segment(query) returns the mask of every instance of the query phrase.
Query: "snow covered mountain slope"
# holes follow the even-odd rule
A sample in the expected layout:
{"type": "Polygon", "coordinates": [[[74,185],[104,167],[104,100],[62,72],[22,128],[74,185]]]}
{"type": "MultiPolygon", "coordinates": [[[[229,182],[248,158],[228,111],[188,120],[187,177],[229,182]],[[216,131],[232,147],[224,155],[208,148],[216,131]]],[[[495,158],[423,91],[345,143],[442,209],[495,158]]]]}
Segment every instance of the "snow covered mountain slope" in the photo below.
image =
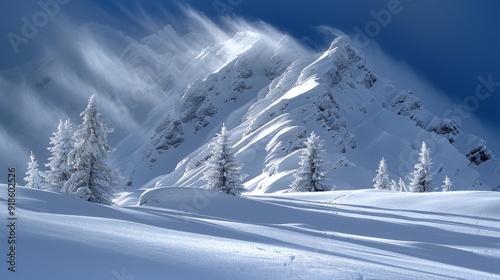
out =
{"type": "MultiPolygon", "coordinates": [[[[192,117],[206,121],[212,118],[220,125],[221,119],[230,125],[236,155],[245,165],[242,172],[250,175],[244,185],[252,192],[272,192],[286,190],[293,179],[292,173],[298,166],[298,157],[306,137],[312,130],[324,139],[331,171],[329,175],[332,184],[341,189],[369,188],[378,162],[382,156],[387,159],[391,176],[396,180],[400,177],[405,178],[412,169],[417,160],[418,150],[423,140],[431,149],[431,156],[434,161],[434,187],[440,187],[446,175],[455,182],[455,189],[474,189],[491,190],[498,184],[500,177],[495,167],[499,163],[479,137],[462,132],[456,122],[432,115],[412,92],[395,88],[390,81],[378,76],[366,66],[366,61],[350,43],[348,38],[340,37],[335,40],[327,51],[297,59],[283,73],[257,92],[253,87],[248,90],[257,94],[256,99],[234,114],[217,114],[217,110],[211,110],[209,115],[199,111],[192,117]]],[[[204,162],[211,153],[206,143],[181,161],[175,170],[156,183],[156,186],[204,187],[205,182],[200,179],[205,167],[204,162]]],[[[209,77],[199,81],[195,90],[205,87],[204,96],[211,101],[209,108],[221,108],[211,94],[210,89],[219,87],[218,79],[209,77]]],[[[176,136],[184,121],[178,121],[179,126],[168,129],[176,136]]],[[[187,132],[182,135],[194,135],[187,132]]]]}
{"type": "Polygon", "coordinates": [[[385,157],[393,180],[407,176],[416,162],[420,145],[424,140],[430,148],[434,164],[434,186],[438,188],[447,174],[455,183],[455,189],[475,189],[490,190],[498,186],[500,181],[500,163],[480,137],[465,132],[453,121],[439,118],[426,109],[417,92],[398,88],[369,68],[363,55],[351,45],[346,37],[337,38],[325,51],[311,51],[292,38],[263,23],[251,24],[237,20],[229,24],[233,28],[221,28],[199,15],[191,14],[192,21],[183,34],[168,26],[141,39],[132,38],[111,27],[90,23],[69,32],[68,38],[31,63],[0,73],[0,84],[8,101],[0,104],[0,116],[10,121],[0,123],[0,149],[3,167],[13,166],[23,171],[32,149],[42,167],[49,155],[46,149],[50,134],[56,130],[58,120],[70,117],[75,127],[80,121],[79,115],[92,92],[98,94],[105,122],[116,130],[109,138],[111,145],[118,149],[111,159],[124,178],[122,185],[134,188],[160,186],[180,186],[203,187],[201,179],[210,140],[225,122],[230,130],[238,159],[245,163],[243,172],[249,175],[244,185],[253,192],[273,192],[286,190],[291,182],[306,135],[313,131],[325,140],[330,182],[339,189],[370,188],[379,159],[385,157]]]}
{"type": "MultiPolygon", "coordinates": [[[[0,279],[31,279],[55,277],[59,279],[188,279],[445,279],[500,279],[499,263],[500,259],[500,223],[497,203],[500,194],[491,192],[457,192],[422,194],[399,193],[373,190],[233,197],[205,190],[185,188],[157,188],[141,196],[142,206],[137,206],[138,196],[119,207],[109,207],[86,202],[71,195],[17,187],[17,211],[18,225],[16,234],[17,270],[14,274],[1,267],[0,279]]],[[[0,184],[0,208],[7,209],[6,186],[0,184]]],[[[7,252],[6,242],[1,242],[0,251],[7,252]]]]}

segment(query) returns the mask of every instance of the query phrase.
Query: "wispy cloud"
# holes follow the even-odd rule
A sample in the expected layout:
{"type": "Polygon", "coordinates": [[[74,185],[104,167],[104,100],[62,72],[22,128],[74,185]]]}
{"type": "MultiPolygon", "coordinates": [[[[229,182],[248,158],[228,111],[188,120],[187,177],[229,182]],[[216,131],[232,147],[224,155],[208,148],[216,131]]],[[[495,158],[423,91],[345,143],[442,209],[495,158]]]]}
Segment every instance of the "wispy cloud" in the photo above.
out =
{"type": "MultiPolygon", "coordinates": [[[[119,131],[115,144],[128,135],[147,135],[157,118],[172,110],[187,85],[195,79],[201,79],[220,68],[249,47],[245,43],[232,40],[237,32],[254,32],[262,43],[275,47],[285,33],[263,22],[250,22],[240,18],[223,18],[220,25],[198,12],[186,6],[181,7],[182,16],[175,16],[176,26],[183,26],[182,30],[176,30],[168,24],[169,18],[160,19],[149,14],[139,6],[137,10],[129,14],[131,20],[143,28],[146,36],[141,39],[135,39],[113,28],[92,23],[77,26],[67,17],[56,18],[53,22],[62,40],[56,44],[46,44],[44,53],[32,62],[13,70],[3,72],[0,81],[3,89],[10,96],[1,104],[3,123],[0,139],[2,158],[6,159],[1,165],[19,161],[20,155],[28,155],[32,149],[43,163],[49,154],[46,149],[50,135],[56,128],[59,119],[70,118],[76,127],[80,121],[79,113],[83,110],[90,95],[97,92],[105,120],[119,131]],[[207,55],[207,47],[215,51],[207,55]],[[148,117],[153,120],[147,122],[148,117]]],[[[309,54],[309,50],[290,37],[287,43],[296,47],[289,54],[294,57],[309,54]]]]}

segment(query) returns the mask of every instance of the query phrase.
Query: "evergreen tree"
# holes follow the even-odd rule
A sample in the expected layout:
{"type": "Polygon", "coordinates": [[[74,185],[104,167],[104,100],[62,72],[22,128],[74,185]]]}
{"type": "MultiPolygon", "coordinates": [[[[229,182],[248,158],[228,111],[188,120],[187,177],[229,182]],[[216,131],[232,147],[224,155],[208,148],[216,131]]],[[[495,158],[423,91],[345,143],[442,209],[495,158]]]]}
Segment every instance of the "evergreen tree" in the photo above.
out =
{"type": "Polygon", "coordinates": [[[445,192],[451,191],[451,190],[453,183],[449,177],[447,176],[446,175],[444,182],[443,180],[444,185],[442,187],[442,191],[445,192]]]}
{"type": "Polygon", "coordinates": [[[44,178],[49,187],[56,191],[60,191],[64,187],[64,183],[69,180],[72,174],[68,161],[68,154],[73,148],[74,142],[72,137],[73,133],[71,122],[68,118],[66,121],[59,120],[59,124],[57,130],[50,139],[50,143],[52,146],[48,148],[52,155],[52,156],[48,158],[49,162],[45,166],[49,168],[44,174],[44,178]]]}
{"type": "Polygon", "coordinates": [[[384,158],[382,157],[381,161],[380,161],[376,177],[373,179],[374,185],[373,185],[375,189],[391,189],[391,181],[389,177],[386,162],[384,158]]]}
{"type": "Polygon", "coordinates": [[[392,179],[391,180],[391,186],[390,184],[391,188],[389,188],[393,191],[399,191],[398,185],[396,181],[392,179]]]}
{"type": "Polygon", "coordinates": [[[401,192],[405,192],[407,191],[406,189],[406,185],[403,179],[400,176],[398,183],[400,193],[401,192]]]}
{"type": "Polygon", "coordinates": [[[326,170],[323,168],[326,163],[322,156],[325,151],[323,141],[312,131],[310,135],[304,143],[306,147],[303,149],[300,157],[299,168],[294,174],[295,179],[290,186],[291,190],[297,192],[306,192],[325,191],[331,188],[323,183],[326,176],[326,170]]]}
{"type": "Polygon", "coordinates": [[[431,192],[432,190],[431,183],[432,175],[430,170],[432,165],[430,154],[430,149],[428,149],[424,141],[422,144],[421,150],[419,154],[419,163],[415,164],[414,171],[410,174],[411,180],[409,185],[409,189],[413,192],[431,192]]]}
{"type": "Polygon", "coordinates": [[[219,134],[213,139],[214,141],[211,145],[212,151],[211,149],[212,155],[207,161],[207,169],[203,175],[203,179],[207,182],[208,188],[229,194],[238,195],[245,191],[240,182],[247,176],[241,174],[242,165],[236,159],[229,144],[227,128],[223,125],[219,134]]]}
{"type": "Polygon", "coordinates": [[[107,161],[113,150],[107,143],[107,134],[114,131],[101,122],[95,94],[89,99],[87,108],[80,114],[83,118],[83,122],[78,128],[74,135],[75,145],[68,155],[68,162],[73,172],[70,178],[64,185],[62,191],[76,194],[88,201],[108,205],[112,204],[112,195],[117,185],[119,178],[118,173],[113,170],[108,166],[107,161]]]}
{"type": "Polygon", "coordinates": [[[38,168],[38,164],[32,151],[31,152],[30,157],[30,161],[28,164],[28,168],[26,172],[26,178],[25,176],[24,180],[26,183],[25,187],[31,188],[35,188],[40,189],[44,188],[44,186],[42,178],[42,172],[40,172],[38,168]]]}

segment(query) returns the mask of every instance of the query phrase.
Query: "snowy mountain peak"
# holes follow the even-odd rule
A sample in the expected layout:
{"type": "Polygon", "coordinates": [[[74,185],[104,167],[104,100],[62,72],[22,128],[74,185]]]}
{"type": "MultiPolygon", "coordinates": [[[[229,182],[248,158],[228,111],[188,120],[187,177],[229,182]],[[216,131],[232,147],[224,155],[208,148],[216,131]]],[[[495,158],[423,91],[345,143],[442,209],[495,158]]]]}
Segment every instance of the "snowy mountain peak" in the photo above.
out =
{"type": "MultiPolygon", "coordinates": [[[[456,122],[436,117],[426,110],[420,99],[408,90],[397,89],[388,81],[378,76],[366,66],[366,60],[345,37],[336,38],[325,52],[313,54],[307,53],[293,60],[285,60],[281,53],[288,37],[284,37],[270,48],[270,44],[263,44],[255,33],[238,33],[229,42],[239,42],[251,40],[252,44],[217,71],[187,86],[183,94],[176,119],[169,115],[161,124],[166,134],[156,133],[155,139],[165,139],[168,145],[160,145],[159,153],[196,142],[194,152],[179,163],[174,171],[158,182],[156,186],[180,186],[201,187],[205,184],[201,178],[204,168],[204,162],[210,155],[206,144],[212,134],[224,119],[229,123],[237,155],[245,165],[243,172],[250,175],[245,184],[248,190],[259,192],[272,192],[288,189],[306,136],[313,130],[325,140],[328,162],[333,171],[332,180],[338,188],[362,188],[369,187],[378,160],[384,155],[388,160],[389,170],[395,180],[399,177],[404,179],[413,167],[412,154],[417,152],[422,141],[445,138],[430,144],[435,158],[435,187],[448,175],[457,184],[459,189],[479,188],[486,189],[484,179],[474,170],[469,167],[469,161],[483,162],[493,158],[483,142],[477,137],[463,133],[456,122]],[[203,145],[200,141],[187,140],[190,134],[202,131],[210,132],[203,145]],[[396,128],[389,123],[399,123],[396,128]],[[269,70],[284,69],[278,72],[269,70]]],[[[147,155],[157,159],[153,152],[147,155]]],[[[486,181],[492,182],[488,174],[486,181]]]]}
{"type": "MultiPolygon", "coordinates": [[[[57,119],[79,119],[80,106],[92,92],[98,92],[105,108],[103,119],[117,130],[110,137],[110,141],[117,143],[117,152],[112,159],[125,179],[122,184],[135,187],[160,185],[201,187],[206,183],[200,178],[209,152],[206,145],[225,121],[238,158],[245,164],[242,172],[249,175],[244,183],[249,191],[264,192],[284,191],[291,184],[306,137],[313,131],[325,142],[326,156],[330,169],[329,178],[337,188],[369,188],[380,158],[386,158],[389,173],[394,180],[403,179],[412,171],[420,145],[424,140],[429,145],[434,162],[434,185],[439,185],[448,175],[458,189],[494,189],[498,183],[497,160],[480,137],[465,133],[455,121],[439,118],[428,111],[416,92],[398,88],[369,68],[366,58],[351,43],[349,37],[337,37],[324,51],[316,52],[306,48],[289,36],[267,27],[261,28],[254,27],[240,32],[192,30],[182,35],[170,25],[137,41],[109,27],[92,24],[83,28],[72,38],[58,45],[58,55],[49,53],[31,64],[2,73],[2,84],[8,92],[20,92],[12,102],[45,117],[32,121],[15,117],[7,132],[14,131],[16,127],[24,127],[47,139],[56,128],[57,119]],[[50,96],[53,100],[40,100],[39,95],[50,96]],[[82,65],[77,70],[71,65],[82,65]]],[[[36,138],[25,138],[18,142],[43,152],[37,158],[47,158],[46,149],[36,138]]],[[[15,108],[5,110],[4,114],[15,116],[15,108]]],[[[12,150],[21,150],[20,144],[12,144],[12,150]]]]}

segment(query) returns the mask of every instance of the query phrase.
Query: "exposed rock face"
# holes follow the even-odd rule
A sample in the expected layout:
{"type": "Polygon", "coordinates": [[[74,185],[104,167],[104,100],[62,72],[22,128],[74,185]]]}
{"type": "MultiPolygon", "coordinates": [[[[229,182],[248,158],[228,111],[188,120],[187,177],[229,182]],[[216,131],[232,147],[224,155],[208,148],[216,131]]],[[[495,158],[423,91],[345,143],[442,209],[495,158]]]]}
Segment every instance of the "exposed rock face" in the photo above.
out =
{"type": "Polygon", "coordinates": [[[486,147],[486,143],[482,140],[478,145],[471,149],[466,155],[470,162],[475,164],[478,165],[491,159],[492,157],[491,151],[486,147]]]}

